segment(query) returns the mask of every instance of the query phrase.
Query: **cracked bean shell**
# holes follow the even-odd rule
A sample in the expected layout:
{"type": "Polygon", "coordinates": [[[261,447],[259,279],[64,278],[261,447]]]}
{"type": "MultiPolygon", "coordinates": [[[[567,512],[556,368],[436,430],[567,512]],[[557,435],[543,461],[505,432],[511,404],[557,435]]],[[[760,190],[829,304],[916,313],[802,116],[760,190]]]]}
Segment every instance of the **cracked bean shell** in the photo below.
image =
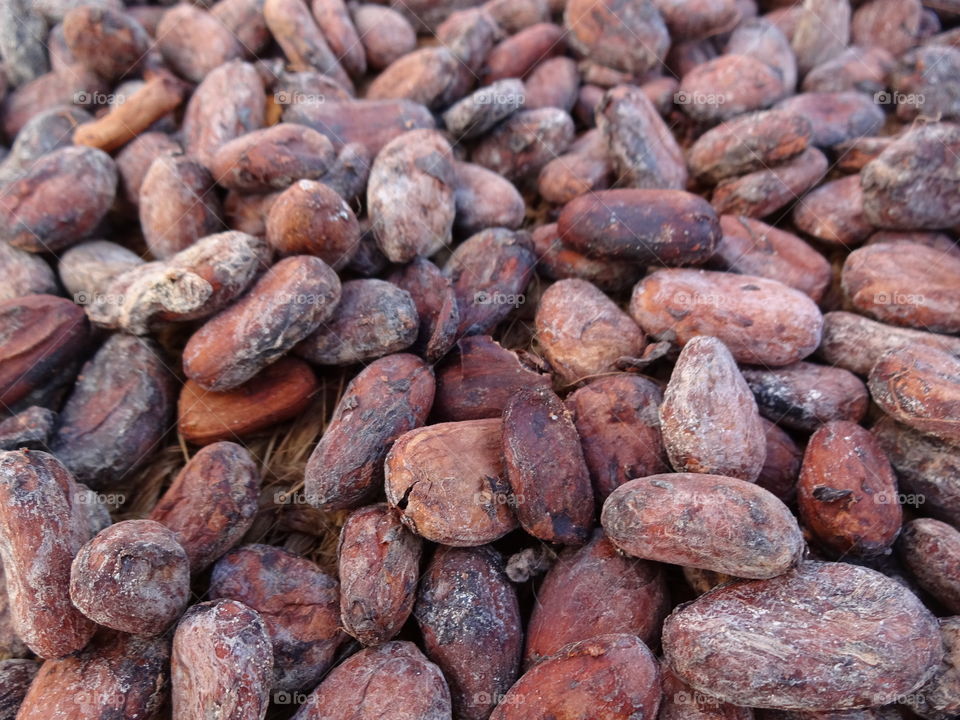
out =
{"type": "Polygon", "coordinates": [[[514,500],[505,476],[501,455],[502,421],[498,418],[435,424],[409,431],[396,440],[385,461],[385,481],[387,501],[399,511],[401,519],[413,532],[431,541],[452,546],[473,546],[495,541],[518,526],[513,510],[514,500]]]}

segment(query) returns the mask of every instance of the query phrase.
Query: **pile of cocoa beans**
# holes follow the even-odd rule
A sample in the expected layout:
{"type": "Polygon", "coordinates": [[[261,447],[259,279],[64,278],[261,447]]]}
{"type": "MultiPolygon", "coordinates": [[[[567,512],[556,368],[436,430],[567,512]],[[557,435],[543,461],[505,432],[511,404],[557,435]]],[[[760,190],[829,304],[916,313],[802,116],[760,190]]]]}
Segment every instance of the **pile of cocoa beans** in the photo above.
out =
{"type": "Polygon", "coordinates": [[[0,720],[947,720],[960,717],[960,159],[960,0],[193,0],[0,0],[0,720]],[[275,443],[301,437],[294,477],[271,475],[275,443]]]}

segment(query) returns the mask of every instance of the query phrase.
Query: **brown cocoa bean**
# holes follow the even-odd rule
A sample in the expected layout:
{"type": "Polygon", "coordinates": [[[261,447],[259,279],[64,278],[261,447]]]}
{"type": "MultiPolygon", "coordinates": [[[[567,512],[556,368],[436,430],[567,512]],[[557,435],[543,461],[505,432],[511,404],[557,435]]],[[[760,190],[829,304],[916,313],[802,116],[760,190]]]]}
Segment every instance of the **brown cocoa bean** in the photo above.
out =
{"type": "Polygon", "coordinates": [[[235,60],[221,65],[206,75],[194,91],[186,107],[181,128],[184,148],[189,156],[193,156],[207,168],[211,168],[217,151],[223,145],[233,139],[264,126],[266,101],[262,80],[253,65],[235,60]]]}
{"type": "Polygon", "coordinates": [[[809,355],[819,345],[822,329],[822,315],[807,295],[775,281],[751,276],[681,269],[658,270],[640,282],[634,290],[629,312],[644,331],[658,339],[684,344],[697,335],[711,335],[722,341],[738,362],[775,366],[787,365],[809,355]]]}
{"type": "Polygon", "coordinates": [[[725,49],[726,54],[738,54],[752,57],[761,61],[773,69],[782,81],[782,96],[791,94],[796,90],[798,73],[797,60],[791,44],[787,29],[778,26],[773,20],[773,12],[764,16],[743,20],[731,34],[725,49]]]}
{"type": "Polygon", "coordinates": [[[7,659],[0,661],[0,720],[14,720],[31,685],[41,665],[37,661],[26,659],[7,659]]]}
{"type": "Polygon", "coordinates": [[[364,50],[368,66],[375,70],[382,70],[401,57],[414,50],[416,46],[416,33],[411,25],[402,14],[391,8],[370,3],[360,5],[352,9],[352,18],[364,50]]]}
{"type": "Polygon", "coordinates": [[[661,698],[661,687],[657,661],[642,641],[632,634],[606,634],[568,645],[524,674],[503,698],[491,716],[491,720],[547,720],[554,717],[585,718],[598,715],[611,720],[627,720],[632,716],[656,718],[661,698]]]}
{"type": "Polygon", "coordinates": [[[219,0],[210,6],[210,14],[222,24],[239,42],[243,48],[246,55],[257,57],[261,54],[272,38],[264,17],[263,11],[265,0],[219,0]]]}
{"type": "Polygon", "coordinates": [[[526,100],[526,89],[522,82],[514,78],[508,78],[495,81],[479,89],[456,103],[443,113],[443,119],[447,130],[459,139],[469,139],[482,136],[496,125],[524,107],[526,100]]]}
{"type": "Polygon", "coordinates": [[[225,599],[237,601],[256,611],[263,620],[273,651],[273,670],[270,688],[282,691],[297,691],[314,687],[332,665],[335,653],[344,636],[339,627],[339,584],[335,578],[325,573],[311,561],[274,546],[253,544],[239,547],[227,553],[213,567],[210,584],[210,596],[214,599],[225,599]]]}
{"type": "Polygon", "coordinates": [[[579,549],[567,548],[548,572],[537,592],[527,631],[524,664],[528,668],[555,654],[566,645],[609,633],[625,633],[637,636],[649,646],[655,646],[659,640],[660,627],[669,610],[669,592],[662,568],[658,564],[625,556],[597,529],[588,544],[579,549]]]}
{"type": "Polygon", "coordinates": [[[916,345],[893,349],[883,354],[870,372],[868,384],[873,401],[885,412],[899,422],[953,444],[960,444],[960,432],[955,421],[960,408],[960,359],[930,346],[916,345]]]}
{"type": "Polygon", "coordinates": [[[149,518],[162,524],[174,532],[179,543],[186,552],[193,574],[202,571],[239,541],[253,522],[257,509],[260,490],[260,473],[249,453],[241,446],[228,442],[218,442],[201,449],[181,470],[151,512],[149,518]]]}
{"type": "Polygon", "coordinates": [[[354,212],[341,196],[322,182],[304,179],[294,183],[278,196],[269,209],[266,221],[266,236],[271,245],[282,255],[312,255],[318,257],[335,270],[343,268],[355,253],[360,240],[360,228],[354,212]]]}
{"type": "Polygon", "coordinates": [[[863,214],[863,198],[859,176],[854,175],[828,182],[813,190],[798,201],[792,212],[792,219],[795,226],[804,232],[828,244],[838,244],[846,247],[862,243],[874,230],[873,226],[867,222],[863,214]]]}
{"type": "Polygon", "coordinates": [[[663,696],[657,720],[754,720],[754,713],[752,709],[735,706],[695,690],[678,678],[665,665],[660,668],[663,687],[663,696]]]}
{"type": "Polygon", "coordinates": [[[918,344],[932,346],[960,358],[960,339],[950,336],[886,325],[853,313],[837,311],[824,314],[823,338],[818,352],[826,362],[864,376],[868,374],[880,356],[888,350],[918,344]]]}
{"type": "Polygon", "coordinates": [[[260,614],[243,604],[232,600],[220,600],[194,605],[182,618],[174,634],[170,665],[172,710],[176,717],[200,717],[219,714],[232,720],[261,720],[265,717],[270,697],[271,670],[274,660],[268,628],[260,614]]]}
{"type": "Polygon", "coordinates": [[[422,634],[426,654],[443,672],[450,686],[453,709],[457,717],[466,720],[481,720],[488,717],[499,699],[510,688],[518,674],[522,648],[522,623],[515,591],[505,575],[500,554],[488,547],[473,548],[439,548],[430,562],[420,584],[414,614],[422,634]]]}
{"type": "Polygon", "coordinates": [[[266,192],[285,189],[297,180],[303,179],[312,180],[323,177],[335,160],[333,145],[327,137],[310,128],[289,123],[283,123],[272,127],[251,132],[224,144],[215,153],[211,171],[218,184],[226,188],[249,193],[266,192]]]}
{"type": "Polygon", "coordinates": [[[632,479],[667,472],[669,468],[660,431],[658,408],[662,400],[662,393],[658,385],[646,378],[625,374],[616,374],[594,380],[570,395],[566,402],[581,440],[585,460],[590,473],[597,500],[602,503],[614,489],[632,479]]]}
{"type": "Polygon", "coordinates": [[[914,127],[899,137],[874,160],[865,165],[861,174],[864,214],[868,221],[878,227],[909,230],[942,228],[954,226],[960,221],[960,203],[956,200],[958,196],[957,169],[960,165],[954,151],[960,146],[960,126],[948,123],[933,123],[914,127]]]}
{"type": "Polygon", "coordinates": [[[601,5],[585,0],[576,0],[564,7],[564,24],[569,33],[567,39],[574,50],[599,64],[636,75],[642,74],[662,62],[670,45],[670,34],[655,4],[646,0],[635,2],[628,0],[605,0],[601,5]]]}
{"type": "Polygon", "coordinates": [[[889,83],[895,94],[891,98],[888,94],[881,97],[889,102],[895,99],[897,117],[908,121],[921,116],[955,121],[960,119],[960,103],[957,99],[958,86],[957,75],[960,70],[960,48],[931,45],[915,48],[903,56],[895,70],[891,73],[889,83]]]}
{"type": "Polygon", "coordinates": [[[36,114],[74,104],[75,99],[82,99],[87,102],[94,95],[106,92],[107,88],[105,83],[97,74],[78,64],[72,62],[60,72],[48,72],[18,87],[7,95],[0,109],[0,123],[7,137],[14,138],[36,114]]]}
{"type": "Polygon", "coordinates": [[[563,240],[557,230],[557,224],[553,223],[534,228],[531,235],[535,253],[538,259],[538,272],[555,280],[561,280],[569,278],[579,278],[592,283],[605,292],[620,293],[632,287],[641,276],[640,266],[621,263],[614,259],[594,258],[588,257],[564,245],[563,240]]]}
{"type": "Polygon", "coordinates": [[[713,267],[741,274],[758,276],[777,281],[803,292],[816,302],[821,300],[832,279],[832,270],[827,259],[799,237],[746,216],[722,215],[720,221],[723,236],[710,263],[713,267]]]}
{"type": "Polygon", "coordinates": [[[678,190],[653,190],[621,189],[594,192],[580,196],[565,205],[558,218],[557,229],[566,246],[589,255],[623,260],[640,264],[660,263],[671,264],[701,264],[712,255],[722,235],[716,213],[703,198],[678,190]]]}
{"type": "Polygon", "coordinates": [[[473,235],[454,250],[443,269],[445,274],[450,277],[457,300],[459,315],[458,333],[462,335],[483,334],[491,332],[517,307],[525,302],[524,292],[532,277],[536,260],[529,235],[525,232],[516,232],[503,228],[492,228],[473,235]]]}
{"type": "Polygon", "coordinates": [[[741,577],[771,578],[789,571],[801,558],[805,545],[797,522],[783,503],[770,493],[749,482],[727,477],[695,473],[672,473],[632,480],[613,491],[603,506],[601,522],[611,542],[629,555],[656,561],[705,569],[741,577]],[[694,515],[700,520],[695,525],[684,520],[694,515]]]}
{"type": "Polygon", "coordinates": [[[198,84],[213,71],[225,63],[242,58],[245,50],[233,33],[216,17],[201,7],[181,2],[168,10],[161,19],[157,29],[156,45],[166,62],[181,76],[198,84]]]}
{"type": "Polygon", "coordinates": [[[455,213],[454,224],[458,230],[469,236],[489,228],[500,227],[512,229],[519,228],[525,219],[526,209],[523,198],[512,183],[496,173],[476,164],[454,161],[453,166],[455,177],[455,189],[454,193],[455,213]]]}
{"type": "Polygon", "coordinates": [[[853,91],[832,93],[823,92],[801,93],[778,103],[776,109],[804,116],[809,120],[812,129],[810,143],[817,147],[828,148],[855,138],[874,134],[881,129],[884,123],[884,114],[872,98],[862,93],[853,91]]]}
{"type": "MultiPolygon", "coordinates": [[[[488,54],[495,44],[502,36],[503,30],[485,7],[468,7],[454,12],[437,27],[436,36],[441,43],[450,49],[454,56],[473,73],[479,73],[488,54]]],[[[422,18],[411,18],[412,22],[422,23],[422,18]]]]}
{"type": "Polygon", "coordinates": [[[901,242],[871,244],[852,252],[844,263],[841,279],[844,293],[856,309],[886,323],[936,332],[954,333],[960,331],[960,298],[956,291],[960,278],[960,257],[953,257],[936,249],[918,244],[901,242]]]}
{"type": "Polygon", "coordinates": [[[797,488],[798,506],[804,525],[812,531],[818,542],[832,554],[843,556],[850,554],[863,556],[883,553],[890,547],[900,531],[902,515],[894,472],[883,450],[870,432],[852,422],[840,420],[826,423],[812,435],[807,446],[797,488]]]}
{"type": "MultiPolygon", "coordinates": [[[[0,450],[4,451],[21,449],[42,450],[46,449],[54,432],[58,417],[57,413],[46,408],[32,406],[0,422],[0,450]]],[[[0,640],[0,654],[3,654],[4,643],[0,640]]]]}
{"type": "Polygon", "coordinates": [[[134,268],[144,264],[144,260],[136,253],[118,244],[104,240],[92,240],[73,246],[61,255],[57,267],[60,280],[68,293],[72,295],[75,303],[85,305],[99,301],[98,295],[105,292],[112,279],[134,268]]]}
{"type": "Polygon", "coordinates": [[[588,471],[575,425],[559,397],[546,387],[519,390],[508,402],[504,410],[502,448],[507,480],[512,490],[517,518],[528,533],[544,541],[572,545],[584,544],[594,524],[593,494],[588,471]]]}
{"type": "MultiPolygon", "coordinates": [[[[128,15],[105,7],[84,5],[73,8],[63,19],[63,29],[67,47],[76,60],[105,78],[114,80],[136,71],[150,49],[150,38],[140,24],[128,15]]],[[[204,42],[211,42],[208,36],[204,42]]]]}
{"type": "Polygon", "coordinates": [[[628,187],[654,189],[683,189],[687,181],[687,171],[682,151],[665,123],[642,89],[630,86],[618,86],[608,91],[601,100],[596,109],[597,126],[605,138],[617,172],[618,184],[628,187]]]}
{"type": "Polygon", "coordinates": [[[352,85],[337,56],[332,50],[324,33],[318,26],[307,4],[302,0],[266,0],[264,4],[264,16],[267,26],[286,57],[291,68],[297,71],[315,70],[331,77],[345,88],[352,91],[352,85]]]}
{"type": "Polygon", "coordinates": [[[928,518],[919,518],[905,524],[897,546],[899,556],[923,589],[928,592],[950,612],[955,614],[960,608],[960,545],[960,531],[943,522],[928,518]]]}
{"type": "Polygon", "coordinates": [[[613,370],[620,359],[640,357],[645,343],[643,334],[634,321],[602,292],[584,279],[561,280],[551,286],[542,294],[535,320],[537,336],[547,360],[556,373],[569,384],[575,384],[585,378],[613,370]]]}
{"type": "Polygon", "coordinates": [[[434,379],[430,368],[419,358],[405,353],[382,358],[372,363],[355,377],[347,387],[324,433],[309,459],[305,472],[305,491],[310,504],[325,509],[342,509],[356,507],[373,498],[381,486],[384,460],[395,439],[426,423],[434,395],[434,379]]]}
{"type": "Polygon", "coordinates": [[[540,195],[549,202],[560,205],[566,204],[581,195],[609,188],[614,178],[614,169],[613,162],[607,152],[605,140],[598,133],[594,136],[597,140],[589,151],[565,153],[547,163],[542,169],[537,179],[537,188],[540,195]]]}
{"type": "Polygon", "coordinates": [[[922,7],[920,0],[907,0],[903,2],[892,2],[888,0],[871,0],[853,11],[851,26],[851,42],[856,45],[866,47],[880,47],[895,55],[902,54],[915,44],[920,27],[922,7]]]}
{"type": "Polygon", "coordinates": [[[284,123],[297,123],[308,126],[327,136],[337,149],[357,142],[364,147],[371,158],[375,158],[384,147],[397,137],[415,129],[432,129],[436,126],[433,117],[428,109],[422,105],[408,100],[367,100],[345,101],[338,98],[333,101],[285,104],[283,119],[284,123]]]}
{"type": "MultiPolygon", "coordinates": [[[[805,76],[801,89],[806,93],[841,93],[849,91],[858,91],[874,95],[878,99],[882,98],[888,75],[893,70],[895,63],[894,57],[881,47],[866,47],[852,46],[833,58],[817,66],[805,76]]],[[[854,141],[860,138],[851,138],[848,142],[854,141]]]]}
{"type": "Polygon", "coordinates": [[[960,484],[956,480],[958,467],[956,451],[954,446],[895,422],[889,416],[880,420],[872,427],[872,431],[879,441],[897,472],[901,488],[914,496],[912,500],[917,503],[922,496],[925,512],[932,516],[955,525],[960,524],[960,484]]]}
{"type": "Polygon", "coordinates": [[[390,640],[398,634],[413,610],[422,548],[422,541],[402,525],[393,511],[384,503],[355,510],[347,519],[341,531],[338,548],[338,567],[341,580],[340,597],[340,617],[345,630],[365,645],[379,645],[390,640]]]}
{"type": "Polygon", "coordinates": [[[919,688],[934,672],[943,654],[936,620],[915,596],[895,581],[875,571],[843,563],[809,563],[771,580],[739,581],[720,587],[678,610],[665,621],[663,640],[665,659],[672,672],[694,688],[738,705],[810,711],[853,709],[879,705],[919,688]],[[777,643],[777,654],[768,653],[771,641],[777,643]],[[730,667],[744,668],[742,673],[730,674],[730,667]],[[836,673],[837,662],[844,664],[844,673],[836,673]],[[807,681],[796,683],[798,671],[807,681]]]}
{"type": "Polygon", "coordinates": [[[438,361],[454,346],[459,322],[459,311],[456,297],[451,281],[436,265],[424,258],[417,258],[403,268],[395,271],[388,278],[392,284],[409,293],[414,303],[419,320],[418,336],[411,348],[430,362],[438,361]]]}
{"type": "Polygon", "coordinates": [[[756,171],[740,177],[727,179],[717,186],[712,197],[712,205],[720,214],[736,214],[759,218],[773,214],[792,203],[822,180],[828,170],[826,157],[814,147],[808,147],[803,153],[784,163],[770,168],[756,171]]]}
{"type": "Polygon", "coordinates": [[[512,181],[531,181],[548,162],[564,152],[573,140],[574,128],[572,119],[568,113],[558,108],[551,107],[517,112],[498,125],[477,143],[471,154],[471,161],[488,168],[512,181]]]}
{"type": "Polygon", "coordinates": [[[500,417],[510,397],[520,389],[538,386],[549,386],[551,377],[537,373],[524,365],[517,353],[504,348],[487,335],[477,335],[463,338],[457,343],[456,350],[437,367],[437,389],[433,413],[441,420],[456,421],[500,417]]]}
{"type": "Polygon", "coordinates": [[[0,239],[18,248],[39,253],[61,250],[89,236],[107,213],[115,198],[117,183],[117,171],[114,161],[99,149],[83,147],[63,147],[43,155],[23,174],[3,187],[0,197],[0,239]]]}
{"type": "Polygon", "coordinates": [[[675,40],[694,40],[712,36],[732,29],[741,18],[736,2],[732,0],[654,0],[654,4],[658,9],[666,23],[671,36],[675,40]]]}
{"type": "Polygon", "coordinates": [[[702,473],[732,477],[752,482],[757,478],[763,466],[766,449],[765,431],[751,390],[726,346],[717,337],[699,336],[691,339],[682,349],[665,390],[659,413],[664,446],[673,468],[679,472],[702,473]]]}
{"type": "Polygon", "coordinates": [[[308,364],[295,358],[285,357],[272,364],[245,383],[232,390],[218,393],[205,390],[192,381],[187,381],[181,389],[178,406],[178,432],[188,442],[201,445],[248,436],[294,418],[307,409],[320,385],[308,364]]]}
{"type": "Polygon", "coordinates": [[[502,422],[499,418],[437,424],[412,430],[400,436],[393,445],[385,460],[385,485],[388,502],[399,511],[403,523],[417,534],[429,540],[452,546],[473,546],[495,541],[518,526],[512,507],[515,503],[505,475],[501,455],[502,422]]]}
{"type": "Polygon", "coordinates": [[[161,155],[170,156],[180,154],[182,149],[178,141],[166,134],[159,132],[144,132],[125,146],[115,155],[121,191],[125,199],[134,206],[139,205],[139,197],[143,182],[154,160],[161,155]]]}
{"type": "Polygon", "coordinates": [[[205,323],[187,342],[183,356],[184,373],[203,388],[218,391],[229,390],[242,384],[283,355],[320,326],[331,314],[340,298],[340,283],[334,271],[320,259],[308,256],[294,256],[282,260],[268,270],[240,300],[205,323]]]}
{"type": "Polygon", "coordinates": [[[15,632],[34,653],[43,658],[63,657],[84,647],[95,632],[96,626],[71,604],[69,593],[70,564],[79,547],[93,534],[83,524],[79,508],[80,491],[69,471],[54,456],[38,451],[12,451],[0,453],[0,552],[3,564],[11,617],[15,632]]]}
{"type": "Polygon", "coordinates": [[[827,422],[840,420],[859,422],[865,414],[869,403],[869,395],[863,382],[847,370],[805,362],[799,362],[785,367],[775,368],[744,368],[742,372],[755,397],[761,413],[769,419],[786,428],[810,432],[827,422]]]}
{"type": "Polygon", "coordinates": [[[307,699],[295,716],[296,720],[320,720],[331,715],[355,718],[357,720],[451,720],[450,692],[443,674],[437,666],[430,662],[412,642],[389,642],[379,646],[362,650],[335,668],[307,699]]]}
{"type": "Polygon", "coordinates": [[[74,129],[80,124],[91,119],[89,115],[79,108],[60,106],[33,115],[18,132],[11,145],[9,153],[0,163],[0,183],[5,184],[12,181],[30,169],[40,157],[59,148],[70,146],[74,129]]]}
{"type": "Polygon", "coordinates": [[[783,79],[775,69],[753,56],[740,54],[728,54],[715,58],[695,67],[682,77],[677,95],[677,102],[685,113],[695,121],[713,124],[731,119],[746,112],[761,110],[773,105],[784,93],[783,79]]]}
{"type": "Polygon", "coordinates": [[[525,78],[533,68],[545,60],[562,54],[565,49],[565,33],[562,27],[549,22],[542,22],[530,26],[506,38],[493,47],[487,55],[481,75],[485,83],[490,83],[508,78],[525,78]]]}
{"type": "Polygon", "coordinates": [[[440,110],[463,95],[474,77],[445,46],[421,48],[399,58],[381,72],[367,87],[366,97],[371,100],[406,99],[419,103],[431,109],[440,110]]]}
{"type": "Polygon", "coordinates": [[[371,171],[367,192],[368,212],[380,248],[391,262],[405,263],[418,256],[428,257],[450,243],[455,210],[454,197],[455,179],[450,145],[438,132],[430,130],[413,130],[390,141],[376,157],[371,171]]]}
{"type": "Polygon", "coordinates": [[[220,204],[213,190],[214,180],[203,164],[188,156],[159,155],[152,163],[143,180],[138,201],[140,222],[146,242],[152,254],[159,259],[167,258],[187,248],[197,240],[221,229],[220,204]]]}
{"type": "Polygon", "coordinates": [[[98,534],[81,548],[73,560],[70,579],[70,598],[76,608],[96,623],[119,631],[142,636],[160,635],[175,621],[186,608],[190,593],[190,571],[186,554],[170,530],[151,520],[126,520],[110,526],[98,534]]]}
{"type": "Polygon", "coordinates": [[[934,676],[916,693],[905,699],[905,704],[920,716],[929,720],[949,720],[949,716],[960,711],[960,673],[957,668],[960,655],[960,621],[956,618],[942,618],[939,620],[945,651],[944,659],[934,676]]]}
{"type": "Polygon", "coordinates": [[[707,131],[691,146],[687,162],[692,172],[701,180],[714,183],[733,177],[758,170],[790,160],[807,148],[811,134],[810,122],[803,115],[776,110],[769,110],[750,114],[733,119],[707,131]]]}
{"type": "Polygon", "coordinates": [[[532,110],[548,107],[559,108],[569,113],[573,108],[577,99],[580,80],[580,74],[575,61],[567,57],[560,56],[551,58],[540,63],[530,72],[524,84],[525,107],[532,110]]]}
{"type": "Polygon", "coordinates": [[[170,673],[168,667],[170,656],[169,639],[141,637],[103,630],[78,654],[44,662],[29,689],[17,715],[22,720],[104,720],[112,716],[151,717],[162,711],[168,701],[170,673]]]}
{"type": "Polygon", "coordinates": [[[79,480],[97,489],[114,487],[128,479],[130,474],[145,463],[157,449],[169,428],[175,405],[175,379],[154,341],[117,333],[110,337],[83,367],[78,380],[63,408],[57,432],[52,440],[51,449],[79,480]]]}
{"type": "Polygon", "coordinates": [[[357,30],[343,0],[311,0],[311,12],[322,34],[327,41],[331,51],[343,68],[350,76],[359,78],[366,74],[367,68],[366,55],[357,30]]]}
{"type": "Polygon", "coordinates": [[[849,42],[852,11],[849,3],[842,0],[804,0],[796,21],[795,29],[791,37],[792,46],[796,55],[798,68],[802,74],[839,54],[849,42]]]}

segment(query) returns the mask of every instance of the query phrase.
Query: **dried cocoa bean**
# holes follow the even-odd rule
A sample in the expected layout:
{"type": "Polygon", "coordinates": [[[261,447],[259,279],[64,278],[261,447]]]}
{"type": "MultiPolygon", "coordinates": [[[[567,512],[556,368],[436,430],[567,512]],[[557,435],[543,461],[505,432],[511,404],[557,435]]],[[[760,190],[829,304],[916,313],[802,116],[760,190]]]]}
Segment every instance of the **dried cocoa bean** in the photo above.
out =
{"type": "Polygon", "coordinates": [[[266,235],[271,245],[282,255],[308,254],[318,257],[336,270],[343,268],[355,253],[360,240],[360,227],[353,211],[340,195],[323,183],[311,180],[299,180],[282,192],[271,205],[266,222],[266,235]]]}
{"type": "Polygon", "coordinates": [[[170,665],[173,714],[178,717],[220,716],[234,720],[263,720],[268,708],[272,666],[274,661],[268,629],[260,614],[241,603],[231,600],[220,600],[194,605],[182,618],[174,634],[170,665]]]}
{"type": "Polygon", "coordinates": [[[456,350],[437,367],[437,389],[433,412],[439,419],[455,421],[500,417],[510,397],[520,389],[538,386],[549,386],[550,378],[524,366],[518,354],[502,347],[487,334],[462,338],[457,344],[456,350]]]}
{"type": "Polygon", "coordinates": [[[178,405],[178,432],[188,442],[199,445],[251,435],[297,417],[310,405],[319,387],[317,379],[307,363],[295,358],[285,357],[272,364],[245,383],[232,390],[218,393],[205,390],[192,381],[186,381],[181,390],[178,405]]]}
{"type": "Polygon", "coordinates": [[[305,472],[305,491],[310,504],[325,509],[342,509],[356,507],[371,499],[380,488],[383,476],[384,460],[393,442],[403,435],[425,423],[434,397],[434,379],[430,368],[419,358],[405,353],[382,358],[372,363],[355,377],[347,387],[324,433],[309,459],[305,472]]]}
{"type": "Polygon", "coordinates": [[[191,337],[184,349],[183,366],[187,377],[206,389],[218,391],[228,390],[241,385],[277,359],[319,327],[332,313],[340,299],[340,283],[334,271],[320,259],[308,256],[293,256],[278,262],[237,302],[208,321],[191,337]]]}
{"type": "Polygon", "coordinates": [[[481,720],[488,717],[499,699],[510,688],[518,674],[522,648],[522,623],[515,591],[504,573],[502,559],[492,547],[474,548],[438,548],[421,581],[414,612],[422,634],[426,654],[443,672],[450,686],[453,709],[457,717],[466,720],[481,720]]]}
{"type": "Polygon", "coordinates": [[[564,152],[573,140],[574,128],[572,119],[568,113],[558,108],[551,107],[516,112],[505,121],[494,128],[477,143],[471,154],[471,161],[488,168],[515,182],[531,181],[535,177],[548,162],[564,152]]]}
{"type": "Polygon", "coordinates": [[[736,214],[759,218],[773,214],[792,203],[822,180],[828,170],[826,157],[814,147],[808,147],[804,152],[789,161],[771,168],[756,171],[740,177],[728,179],[720,183],[715,190],[712,199],[712,205],[720,214],[736,214]]]}
{"type": "Polygon", "coordinates": [[[694,688],[738,705],[809,711],[837,710],[876,706],[915,690],[933,675],[943,653],[936,620],[915,596],[895,581],[869,569],[841,563],[808,563],[776,579],[735,582],[716,589],[678,610],[665,621],[663,640],[665,659],[672,672],[694,688]],[[777,654],[768,653],[771,641],[777,645],[777,654]],[[844,673],[836,673],[837,663],[843,664],[844,673]],[[806,681],[796,682],[798,671],[806,681]],[[741,668],[741,672],[730,673],[731,667],[741,668]]]}
{"type": "Polygon", "coordinates": [[[640,282],[634,290],[629,312],[644,331],[658,339],[672,340],[683,346],[696,335],[712,335],[724,343],[738,362],[777,366],[787,365],[807,356],[819,345],[822,328],[822,315],[807,295],[775,281],[751,276],[681,269],[658,270],[640,282]]]}
{"type": "Polygon", "coordinates": [[[575,0],[564,7],[564,22],[569,34],[567,40],[578,53],[600,64],[635,75],[642,74],[659,64],[666,55],[670,42],[669,31],[654,3],[647,0],[636,2],[625,0],[605,0],[601,5],[585,0],[575,0]]]}
{"type": "Polygon", "coordinates": [[[659,640],[660,627],[669,610],[669,592],[662,568],[658,564],[625,556],[606,538],[601,530],[597,530],[588,544],[577,550],[570,548],[564,551],[549,571],[538,589],[527,631],[524,662],[528,668],[561,650],[565,645],[609,633],[626,633],[638,636],[647,646],[655,646],[659,640]]]}
{"type": "Polygon", "coordinates": [[[763,466],[766,449],[765,431],[753,396],[731,353],[719,339],[700,335],[684,345],[665,390],[659,413],[664,446],[673,468],[679,472],[702,473],[732,477],[752,482],[757,478],[763,466]]]}
{"type": "Polygon", "coordinates": [[[501,455],[502,422],[499,418],[436,424],[406,432],[396,440],[385,461],[385,485],[388,502],[399,511],[403,523],[415,533],[429,540],[452,546],[473,546],[495,541],[518,526],[512,507],[516,504],[505,476],[501,455]]]}
{"type": "Polygon", "coordinates": [[[742,372],[755,397],[761,413],[769,419],[786,428],[810,432],[827,422],[838,420],[858,422],[862,419],[868,407],[869,397],[864,383],[850,372],[839,368],[804,362],[800,362],[780,368],[744,368],[742,372]]]}
{"type": "Polygon", "coordinates": [[[79,480],[97,489],[114,487],[122,483],[156,451],[169,428],[175,405],[175,380],[157,345],[151,340],[116,333],[110,337],[83,367],[80,376],[61,413],[59,425],[50,448],[79,480]]]}
{"type": "Polygon", "coordinates": [[[276,547],[254,544],[241,546],[229,552],[217,561],[211,573],[210,592],[211,598],[235,600],[256,611],[263,620],[273,651],[272,688],[283,691],[304,690],[315,686],[331,666],[337,647],[345,637],[339,628],[339,584],[335,578],[325,573],[311,561],[276,547]]]}
{"type": "Polygon", "coordinates": [[[417,258],[403,268],[396,271],[387,278],[391,283],[409,293],[415,305],[419,321],[418,336],[411,348],[430,362],[438,361],[454,346],[459,322],[459,312],[456,296],[451,281],[436,265],[424,258],[417,258]]]}
{"type": "Polygon", "coordinates": [[[161,19],[157,29],[157,47],[166,62],[181,76],[199,84],[217,68],[230,61],[240,59],[245,51],[237,39],[219,19],[201,7],[184,3],[170,8],[161,19]]]}
{"type": "Polygon", "coordinates": [[[411,25],[402,14],[391,8],[370,3],[357,6],[352,11],[352,18],[364,50],[368,66],[375,70],[382,70],[399,58],[416,48],[416,33],[411,25]]]}
{"type": "Polygon", "coordinates": [[[540,273],[555,280],[561,280],[569,278],[579,278],[587,281],[607,292],[619,293],[631,288],[641,276],[641,268],[635,265],[621,263],[614,259],[594,258],[588,257],[565,246],[557,230],[557,223],[536,227],[531,234],[534,250],[538,260],[537,268],[540,273]]]}
{"type": "Polygon", "coordinates": [[[695,473],[675,473],[651,476],[630,481],[613,491],[604,504],[601,521],[608,538],[619,548],[630,555],[656,561],[711,570],[740,577],[772,578],[789,571],[800,559],[805,547],[800,529],[787,508],[775,496],[751,483],[733,478],[695,473]],[[698,523],[689,523],[685,518],[698,517],[698,523]]]}
{"type": "Polygon", "coordinates": [[[201,449],[181,470],[148,517],[164,525],[174,532],[179,543],[186,551],[193,574],[202,571],[238,542],[253,522],[257,509],[260,490],[260,473],[250,454],[241,446],[228,442],[218,442],[201,449]]]}
{"type": "Polygon", "coordinates": [[[386,503],[360,508],[348,517],[341,531],[338,549],[338,567],[341,580],[340,599],[340,617],[345,630],[365,645],[378,645],[390,640],[398,634],[412,612],[418,583],[422,541],[404,527],[386,503]]]}
{"type": "Polygon", "coordinates": [[[935,597],[949,612],[956,613],[960,606],[960,531],[945,523],[930,518],[919,518],[905,524],[897,546],[899,556],[922,588],[935,597]]]}
{"type": "Polygon", "coordinates": [[[110,526],[98,534],[81,548],[73,560],[70,579],[70,598],[76,608],[97,624],[134,635],[147,636],[160,635],[177,619],[187,606],[190,594],[190,570],[186,554],[170,530],[153,520],[126,520],[110,526]]]}

